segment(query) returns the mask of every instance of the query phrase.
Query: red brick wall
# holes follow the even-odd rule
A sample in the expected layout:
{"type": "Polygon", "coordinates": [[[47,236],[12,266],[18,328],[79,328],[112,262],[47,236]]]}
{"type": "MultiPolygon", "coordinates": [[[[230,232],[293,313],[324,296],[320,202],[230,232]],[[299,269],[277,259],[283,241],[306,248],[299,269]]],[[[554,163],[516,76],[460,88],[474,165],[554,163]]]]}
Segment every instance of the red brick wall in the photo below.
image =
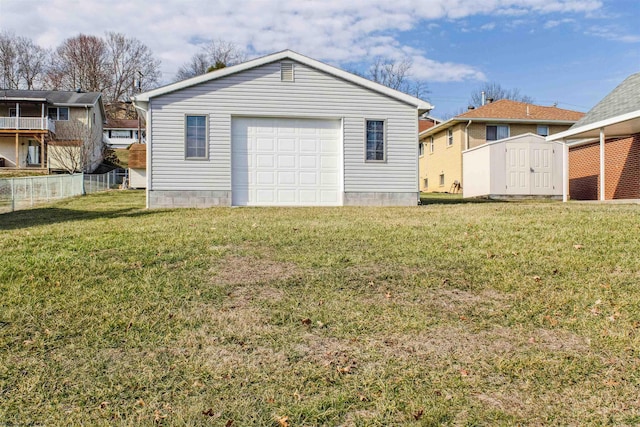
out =
{"type": "MultiPolygon", "coordinates": [[[[640,133],[626,138],[609,139],[605,142],[605,199],[635,199],[640,198],[640,133]]],[[[583,146],[569,149],[569,192],[571,199],[580,200],[599,200],[599,141],[583,146]]]]}

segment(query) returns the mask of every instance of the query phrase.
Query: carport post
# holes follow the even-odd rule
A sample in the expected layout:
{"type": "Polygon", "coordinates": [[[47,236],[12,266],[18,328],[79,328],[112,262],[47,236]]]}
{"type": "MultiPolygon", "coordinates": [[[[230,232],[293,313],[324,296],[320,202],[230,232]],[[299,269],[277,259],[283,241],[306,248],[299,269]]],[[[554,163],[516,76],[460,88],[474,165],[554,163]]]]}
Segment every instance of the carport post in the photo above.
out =
{"type": "Polygon", "coordinates": [[[605,200],[605,135],[604,128],[600,128],[600,184],[599,182],[600,190],[600,200],[603,201],[605,200]]]}
{"type": "Polygon", "coordinates": [[[569,163],[568,158],[568,146],[566,140],[562,140],[562,148],[563,166],[562,171],[563,183],[563,187],[562,192],[563,202],[567,202],[568,198],[568,185],[569,181],[568,172],[569,163]]]}

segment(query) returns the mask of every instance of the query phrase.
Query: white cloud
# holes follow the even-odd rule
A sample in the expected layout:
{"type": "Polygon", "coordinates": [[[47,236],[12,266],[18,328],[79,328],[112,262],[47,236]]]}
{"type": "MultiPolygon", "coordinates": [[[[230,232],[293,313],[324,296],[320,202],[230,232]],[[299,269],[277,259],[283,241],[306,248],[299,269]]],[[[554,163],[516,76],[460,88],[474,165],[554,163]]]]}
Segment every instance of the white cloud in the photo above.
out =
{"type": "Polygon", "coordinates": [[[592,27],[586,31],[586,34],[591,35],[613,41],[616,41],[626,43],[640,43],[640,35],[627,34],[620,32],[620,29],[616,27],[601,26],[599,27],[592,27]]]}
{"type": "Polygon", "coordinates": [[[549,29],[557,27],[564,24],[571,24],[576,22],[575,19],[567,18],[563,19],[557,20],[550,20],[546,22],[543,26],[545,29],[549,29]]]}
{"type": "MultiPolygon", "coordinates": [[[[376,55],[400,56],[406,52],[401,35],[406,32],[430,29],[434,30],[438,20],[456,20],[476,16],[575,13],[591,13],[603,7],[599,0],[431,0],[418,2],[414,0],[349,0],[301,0],[285,2],[262,0],[189,0],[165,0],[158,2],[143,0],[47,0],[0,0],[0,28],[29,36],[42,45],[53,48],[66,38],[82,33],[102,35],[107,31],[121,32],[139,39],[149,46],[162,61],[162,69],[165,79],[171,79],[179,66],[187,61],[200,48],[194,40],[224,39],[250,48],[252,54],[258,55],[289,48],[312,57],[338,65],[365,61],[376,55]]],[[[439,81],[454,81],[485,78],[473,65],[439,62],[419,51],[413,55],[416,76],[439,81]]],[[[488,22],[480,28],[491,31],[496,25],[488,22]]]]}

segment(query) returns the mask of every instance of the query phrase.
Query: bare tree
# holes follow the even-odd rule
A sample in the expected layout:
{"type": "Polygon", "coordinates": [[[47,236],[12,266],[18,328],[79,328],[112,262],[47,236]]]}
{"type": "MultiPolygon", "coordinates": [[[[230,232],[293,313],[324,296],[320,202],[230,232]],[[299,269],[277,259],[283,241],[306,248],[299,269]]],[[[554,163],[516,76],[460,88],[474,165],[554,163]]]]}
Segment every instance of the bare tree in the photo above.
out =
{"type": "Polygon", "coordinates": [[[56,126],[56,141],[51,141],[48,145],[48,153],[50,168],[63,170],[69,173],[82,172],[91,172],[97,160],[99,160],[103,150],[102,136],[99,132],[99,127],[88,124],[80,120],[77,119],[66,122],[57,121],[56,126]]]}
{"type": "Polygon", "coordinates": [[[483,105],[483,93],[484,91],[485,100],[490,99],[494,100],[505,99],[529,103],[533,103],[534,99],[529,96],[521,94],[519,89],[516,88],[512,89],[508,89],[504,88],[499,84],[495,82],[488,82],[471,94],[470,105],[478,107],[483,105]]]}
{"type": "Polygon", "coordinates": [[[16,48],[15,35],[7,32],[2,32],[0,35],[0,87],[6,89],[19,89],[19,73],[18,54],[16,48]]]}
{"type": "Polygon", "coordinates": [[[125,101],[138,90],[143,91],[155,87],[160,77],[160,61],[156,59],[150,49],[140,41],[134,38],[129,38],[122,34],[110,32],[106,36],[107,60],[110,71],[111,79],[104,92],[104,96],[106,103],[125,101]],[[137,87],[133,86],[135,81],[140,83],[137,87]]]}
{"type": "Polygon", "coordinates": [[[180,67],[176,76],[176,81],[182,80],[206,73],[211,71],[240,63],[246,61],[247,56],[243,49],[231,42],[220,40],[216,40],[202,47],[200,52],[196,53],[189,62],[180,67]]]}
{"type": "Polygon", "coordinates": [[[47,77],[50,89],[65,90],[73,90],[80,89],[93,92],[101,92],[109,87],[111,79],[109,66],[107,45],[100,37],[81,34],[77,36],[67,39],[56,49],[47,77]]]}
{"type": "Polygon", "coordinates": [[[17,48],[19,72],[21,81],[21,87],[28,90],[33,90],[42,89],[44,85],[44,80],[48,65],[50,55],[47,50],[35,44],[32,40],[25,37],[18,37],[16,49],[17,48]]]}
{"type": "Polygon", "coordinates": [[[387,58],[380,57],[376,57],[365,73],[354,71],[349,71],[355,74],[368,79],[419,98],[424,98],[429,92],[426,81],[418,80],[411,77],[412,62],[410,58],[405,58],[399,61],[395,61],[387,58]]]}
{"type": "Polygon", "coordinates": [[[25,89],[30,90],[43,88],[44,78],[49,57],[49,52],[43,48],[37,45],[30,39],[26,37],[21,37],[9,32],[0,33],[0,87],[8,89],[25,89]]]}

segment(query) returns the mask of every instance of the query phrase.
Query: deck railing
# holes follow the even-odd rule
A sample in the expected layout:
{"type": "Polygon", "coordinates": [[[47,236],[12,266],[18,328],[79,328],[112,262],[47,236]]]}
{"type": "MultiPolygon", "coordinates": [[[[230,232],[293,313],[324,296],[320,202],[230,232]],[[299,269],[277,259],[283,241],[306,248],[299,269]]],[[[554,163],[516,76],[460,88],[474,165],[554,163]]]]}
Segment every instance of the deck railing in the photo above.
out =
{"type": "Polygon", "coordinates": [[[55,133],[55,121],[48,118],[36,117],[0,117],[0,129],[33,130],[48,130],[55,133]]]}

